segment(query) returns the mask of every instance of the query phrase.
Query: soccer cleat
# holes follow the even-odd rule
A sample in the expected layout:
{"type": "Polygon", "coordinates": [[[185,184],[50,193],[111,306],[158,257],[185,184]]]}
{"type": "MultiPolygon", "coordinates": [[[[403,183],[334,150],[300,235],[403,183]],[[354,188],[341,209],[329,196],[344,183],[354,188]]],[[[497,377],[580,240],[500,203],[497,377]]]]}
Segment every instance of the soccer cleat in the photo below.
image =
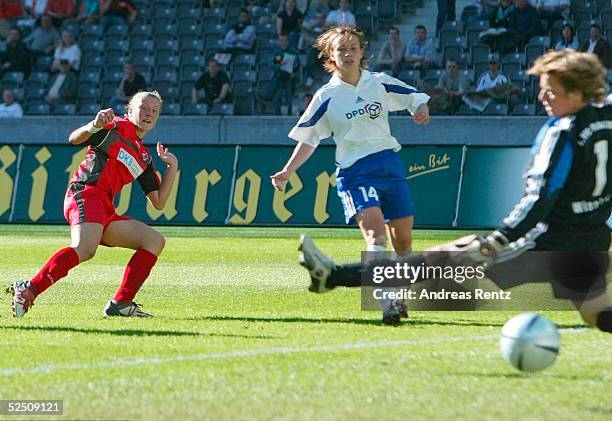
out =
{"type": "Polygon", "coordinates": [[[140,309],[141,305],[133,302],[120,302],[116,303],[110,300],[105,307],[104,312],[105,316],[110,317],[116,316],[129,317],[152,317],[152,314],[147,313],[140,309]]]}
{"type": "Polygon", "coordinates": [[[383,312],[382,323],[388,325],[396,326],[400,324],[401,318],[407,318],[408,316],[407,306],[405,300],[401,299],[394,299],[389,302],[387,306],[383,308],[383,312]]]}
{"type": "Polygon", "coordinates": [[[300,237],[300,242],[299,249],[300,253],[299,260],[300,265],[307,269],[310,273],[311,283],[308,288],[311,292],[322,293],[334,289],[326,286],[327,281],[335,265],[334,261],[320,250],[316,246],[308,235],[302,234],[300,237]]]}
{"type": "Polygon", "coordinates": [[[33,304],[36,297],[35,293],[32,289],[30,281],[16,281],[6,290],[13,294],[13,304],[12,308],[13,312],[13,317],[18,318],[23,317],[29,310],[33,304]]]}

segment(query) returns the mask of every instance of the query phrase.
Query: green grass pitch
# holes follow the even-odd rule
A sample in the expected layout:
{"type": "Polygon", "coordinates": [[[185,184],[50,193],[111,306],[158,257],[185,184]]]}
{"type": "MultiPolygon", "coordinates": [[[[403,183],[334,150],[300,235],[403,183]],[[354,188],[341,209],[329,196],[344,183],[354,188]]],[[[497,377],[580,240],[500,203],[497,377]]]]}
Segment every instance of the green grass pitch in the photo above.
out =
{"type": "MultiPolygon", "coordinates": [[[[361,312],[358,290],[339,289],[319,296],[306,291],[307,273],[296,264],[298,234],[307,230],[339,263],[357,259],[363,243],[357,229],[230,228],[160,227],[167,239],[167,247],[136,300],[156,316],[151,319],[103,319],[102,308],[115,291],[131,251],[101,247],[94,259],[72,270],[68,277],[43,294],[26,317],[16,321],[10,315],[10,296],[0,296],[0,399],[64,399],[64,419],[198,420],[203,419],[552,419],[612,419],[612,337],[592,329],[575,334],[562,333],[562,350],[554,366],[537,374],[522,374],[501,360],[497,341],[501,327],[515,312],[413,312],[409,321],[397,328],[381,326],[379,312],[361,312]]],[[[53,251],[70,243],[67,226],[18,226],[0,225],[0,280],[3,287],[13,280],[32,276],[53,251]]],[[[445,231],[416,231],[416,250],[455,238],[461,233],[445,231]]],[[[544,313],[563,329],[583,326],[576,312],[544,313]]]]}

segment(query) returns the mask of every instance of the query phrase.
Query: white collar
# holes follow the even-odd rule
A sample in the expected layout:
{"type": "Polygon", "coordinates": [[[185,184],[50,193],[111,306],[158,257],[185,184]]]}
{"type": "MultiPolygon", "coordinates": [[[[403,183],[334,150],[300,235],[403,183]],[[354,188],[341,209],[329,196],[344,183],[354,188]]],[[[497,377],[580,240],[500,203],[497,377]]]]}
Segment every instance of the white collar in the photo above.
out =
{"type": "Polygon", "coordinates": [[[364,69],[361,69],[361,73],[360,78],[358,82],[355,86],[348,83],[341,79],[337,74],[333,74],[329,82],[330,85],[335,86],[345,85],[352,88],[357,88],[361,83],[365,82],[370,79],[372,78],[371,74],[368,70],[364,69]]]}

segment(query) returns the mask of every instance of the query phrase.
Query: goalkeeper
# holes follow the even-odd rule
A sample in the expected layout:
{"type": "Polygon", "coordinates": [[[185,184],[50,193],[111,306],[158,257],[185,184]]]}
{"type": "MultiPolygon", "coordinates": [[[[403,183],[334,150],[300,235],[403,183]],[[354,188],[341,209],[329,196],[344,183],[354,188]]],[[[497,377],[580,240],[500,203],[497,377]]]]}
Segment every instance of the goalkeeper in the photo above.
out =
{"type": "MultiPolygon", "coordinates": [[[[609,264],[610,230],[607,223],[612,207],[610,183],[611,167],[609,160],[612,133],[612,98],[604,99],[608,88],[604,79],[605,70],[594,54],[566,50],[549,52],[537,59],[528,74],[539,75],[540,90],[538,97],[550,117],[535,138],[528,166],[524,174],[525,188],[523,196],[498,229],[483,237],[470,236],[442,245],[418,255],[404,257],[400,260],[414,266],[440,264],[440,256],[446,256],[448,265],[457,264],[485,265],[492,280],[502,287],[507,288],[531,281],[527,279],[503,280],[503,286],[495,277],[496,269],[510,264],[518,268],[524,267],[527,250],[558,252],[556,256],[583,255],[602,256],[594,260],[597,271],[593,272],[593,265],[562,265],[572,273],[561,277],[567,282],[549,278],[556,298],[571,300],[586,322],[606,332],[612,332],[612,309],[606,291],[605,273],[609,264]]],[[[302,236],[300,263],[310,271],[311,283],[309,289],[314,292],[324,292],[339,286],[360,287],[363,268],[359,264],[335,265],[332,259],[321,252],[307,236],[302,236]]],[[[538,269],[529,266],[525,271],[538,269]]]]}

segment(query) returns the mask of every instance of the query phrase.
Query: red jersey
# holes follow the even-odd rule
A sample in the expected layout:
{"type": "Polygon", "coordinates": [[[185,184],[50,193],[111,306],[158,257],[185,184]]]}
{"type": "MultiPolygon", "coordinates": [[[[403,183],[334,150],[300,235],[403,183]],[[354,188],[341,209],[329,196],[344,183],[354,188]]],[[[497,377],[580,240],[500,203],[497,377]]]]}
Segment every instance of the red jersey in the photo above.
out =
{"type": "Polygon", "coordinates": [[[125,118],[115,117],[111,123],[93,135],[81,145],[88,146],[87,155],[71,179],[70,187],[74,192],[93,190],[97,193],[102,193],[112,201],[117,193],[121,191],[123,186],[137,180],[145,194],[159,189],[160,181],[155,171],[150,153],[137,135],[137,128],[132,122],[125,118]]]}

